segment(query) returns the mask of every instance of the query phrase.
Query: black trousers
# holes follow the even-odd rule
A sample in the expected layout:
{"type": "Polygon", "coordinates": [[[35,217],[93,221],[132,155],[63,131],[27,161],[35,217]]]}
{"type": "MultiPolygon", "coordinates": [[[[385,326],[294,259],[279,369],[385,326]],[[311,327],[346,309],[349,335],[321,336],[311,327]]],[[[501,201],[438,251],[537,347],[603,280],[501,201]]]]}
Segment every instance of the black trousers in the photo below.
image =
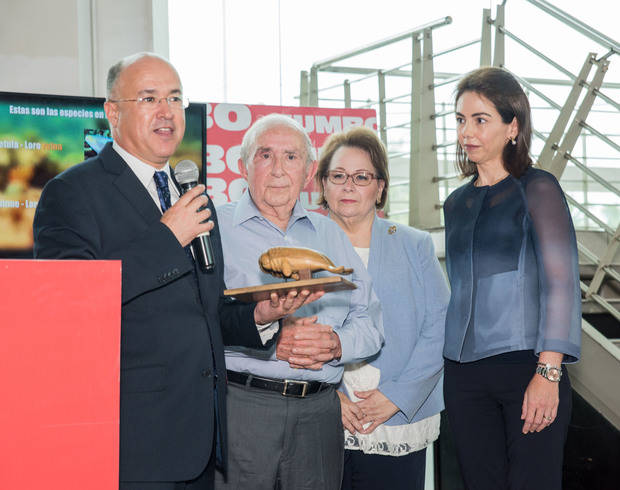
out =
{"type": "Polygon", "coordinates": [[[424,490],[425,480],[426,448],[403,456],[393,456],[370,454],[366,454],[358,450],[345,450],[343,482],[341,490],[424,490]]]}
{"type": "Polygon", "coordinates": [[[197,477],[191,481],[177,482],[125,482],[121,481],[119,485],[119,490],[213,490],[214,486],[215,462],[215,458],[213,454],[209,462],[203,472],[197,477]]]}
{"type": "Polygon", "coordinates": [[[470,490],[528,490],[532,489],[561,490],[563,453],[571,412],[571,386],[565,369],[559,387],[559,405],[556,419],[551,425],[537,433],[521,434],[524,421],[520,418],[525,390],[534,374],[535,365],[531,363],[494,363],[482,362],[458,363],[446,359],[444,374],[444,395],[448,418],[466,488],[470,490]]]}

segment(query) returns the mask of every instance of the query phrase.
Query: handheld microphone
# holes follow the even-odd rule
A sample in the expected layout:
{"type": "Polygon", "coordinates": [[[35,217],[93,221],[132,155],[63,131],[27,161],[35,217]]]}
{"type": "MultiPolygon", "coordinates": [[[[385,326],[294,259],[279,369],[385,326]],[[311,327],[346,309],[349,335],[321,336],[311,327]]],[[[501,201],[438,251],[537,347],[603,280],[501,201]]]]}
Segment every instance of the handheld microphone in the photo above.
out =
{"type": "MultiPolygon", "coordinates": [[[[192,240],[191,246],[195,257],[198,262],[201,269],[206,272],[214,270],[215,265],[215,260],[209,232],[205,232],[200,234],[192,240]]],[[[199,171],[197,166],[192,160],[182,160],[174,167],[174,175],[176,180],[180,186],[180,190],[181,196],[198,185],[199,171]]],[[[206,207],[202,207],[197,211],[202,211],[206,207]]]]}

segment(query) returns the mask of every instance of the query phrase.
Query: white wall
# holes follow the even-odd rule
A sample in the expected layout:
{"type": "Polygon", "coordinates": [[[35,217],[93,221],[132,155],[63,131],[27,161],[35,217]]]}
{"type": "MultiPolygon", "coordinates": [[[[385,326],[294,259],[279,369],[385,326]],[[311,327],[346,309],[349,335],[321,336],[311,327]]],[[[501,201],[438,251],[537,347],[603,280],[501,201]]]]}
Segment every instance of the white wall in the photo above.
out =
{"type": "Polygon", "coordinates": [[[154,51],[168,58],[167,0],[161,0],[0,0],[3,22],[0,31],[0,91],[8,91],[76,95],[105,96],[105,79],[109,66],[128,54],[143,51],[154,51]]]}

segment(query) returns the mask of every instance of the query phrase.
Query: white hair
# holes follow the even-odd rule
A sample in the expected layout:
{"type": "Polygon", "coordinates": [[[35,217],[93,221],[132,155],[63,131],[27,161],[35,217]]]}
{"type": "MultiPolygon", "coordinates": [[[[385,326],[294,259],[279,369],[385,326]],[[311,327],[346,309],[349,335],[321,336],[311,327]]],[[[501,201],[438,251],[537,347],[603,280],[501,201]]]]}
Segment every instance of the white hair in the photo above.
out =
{"type": "Polygon", "coordinates": [[[246,168],[253,159],[257,149],[257,141],[265,132],[278,127],[285,127],[293,130],[301,136],[304,142],[306,153],[306,165],[310,165],[315,160],[314,153],[314,148],[310,139],[304,129],[296,120],[289,116],[277,113],[272,113],[258,119],[246,132],[243,138],[240,151],[240,156],[246,168]]]}

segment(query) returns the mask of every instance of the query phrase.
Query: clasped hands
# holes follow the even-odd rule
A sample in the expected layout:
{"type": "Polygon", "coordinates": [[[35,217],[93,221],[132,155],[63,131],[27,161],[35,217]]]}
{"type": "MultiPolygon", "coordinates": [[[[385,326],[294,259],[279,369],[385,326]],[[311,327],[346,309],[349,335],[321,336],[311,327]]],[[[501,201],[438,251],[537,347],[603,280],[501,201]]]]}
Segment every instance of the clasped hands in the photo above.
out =
{"type": "Polygon", "coordinates": [[[254,312],[255,322],[260,325],[270,323],[281,318],[281,329],[276,348],[276,358],[289,363],[290,367],[318,370],[327,362],[341,357],[342,353],[339,337],[333,330],[331,326],[317,323],[317,316],[302,318],[291,316],[297,309],[322,297],[324,292],[312,292],[302,289],[301,291],[291,290],[285,295],[271,294],[270,299],[258,302],[254,312]]]}
{"type": "Polygon", "coordinates": [[[326,363],[341,357],[342,351],[340,340],[338,336],[329,325],[317,323],[317,316],[301,318],[290,316],[282,320],[282,326],[276,349],[276,359],[287,361],[292,368],[319,370],[326,363]]]}
{"type": "Polygon", "coordinates": [[[356,397],[362,400],[355,402],[348,398],[346,394],[338,391],[341,404],[342,423],[344,428],[348,430],[351,434],[369,434],[399,411],[399,408],[382,393],[378,389],[374,389],[366,391],[354,391],[356,397]]]}

